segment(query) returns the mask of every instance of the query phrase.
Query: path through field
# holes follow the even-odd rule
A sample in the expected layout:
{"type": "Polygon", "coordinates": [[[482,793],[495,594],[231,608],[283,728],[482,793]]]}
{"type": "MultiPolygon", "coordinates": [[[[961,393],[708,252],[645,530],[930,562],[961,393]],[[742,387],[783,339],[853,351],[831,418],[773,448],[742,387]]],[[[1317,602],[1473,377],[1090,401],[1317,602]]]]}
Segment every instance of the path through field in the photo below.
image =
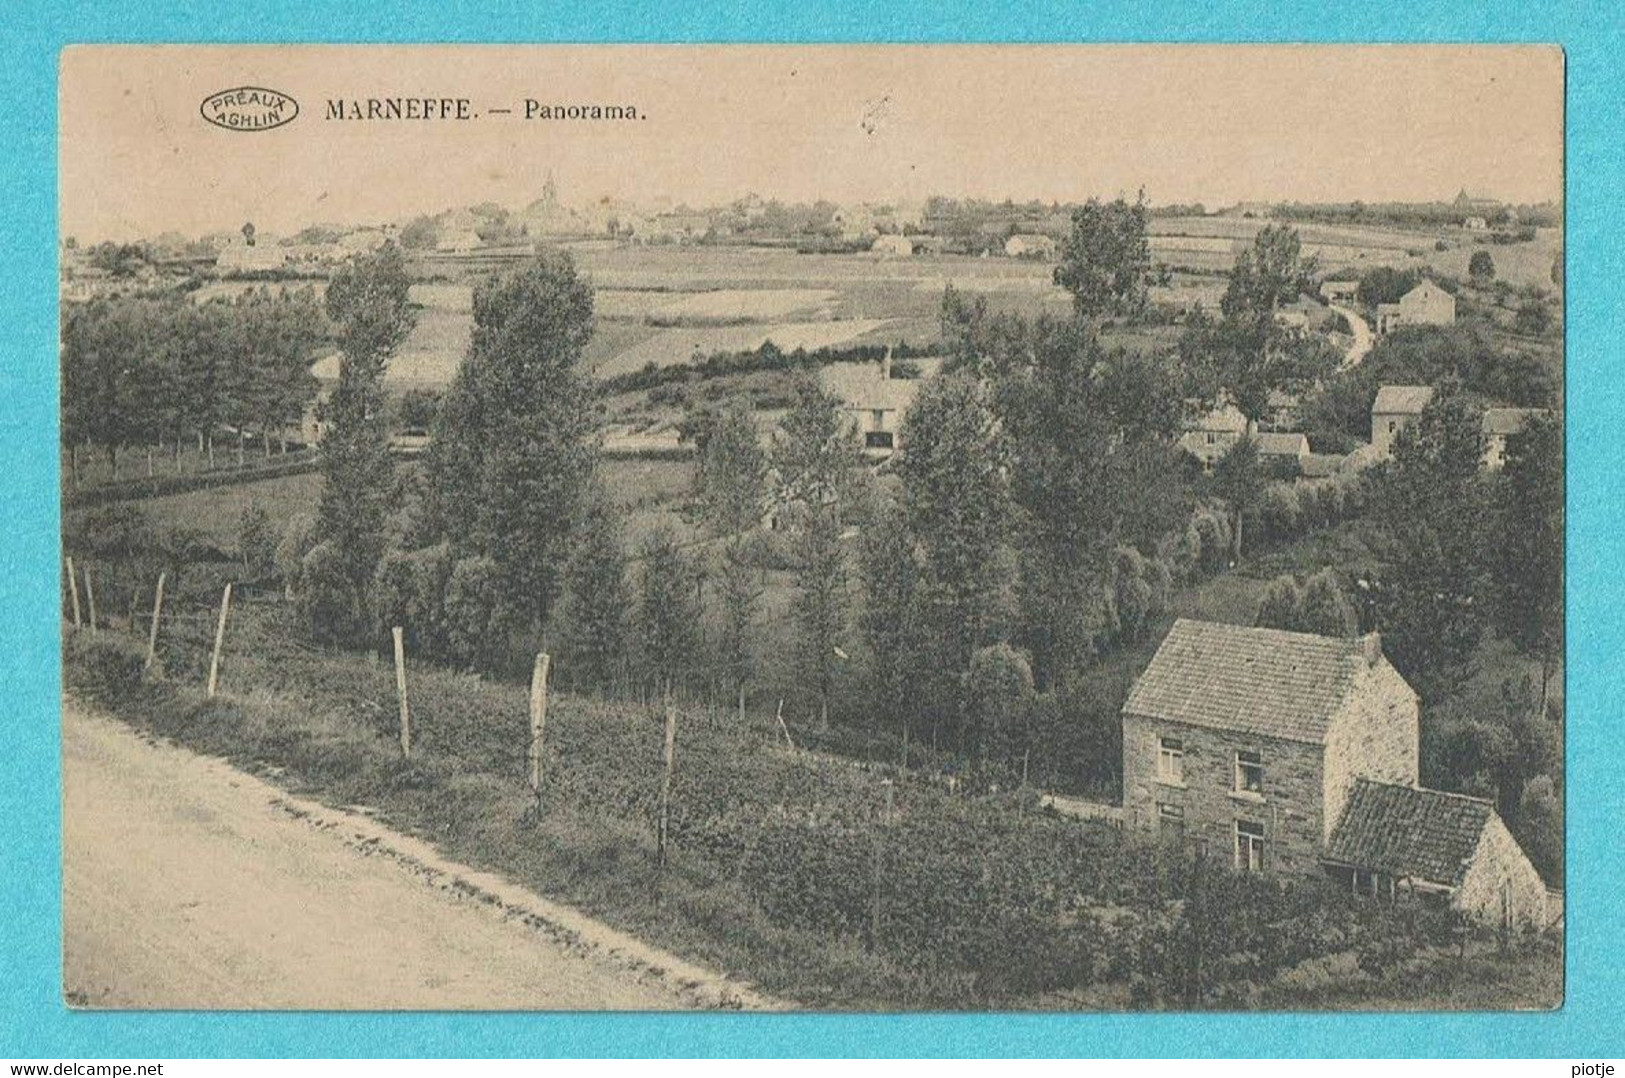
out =
{"type": "Polygon", "coordinates": [[[430,884],[395,858],[364,854],[337,829],[323,829],[278,807],[284,795],[259,779],[172,745],[153,743],[121,723],[65,698],[63,720],[63,871],[64,991],[73,1004],[108,1008],[519,1009],[665,1009],[689,1006],[669,979],[622,966],[598,950],[567,945],[494,906],[430,884]]]}
{"type": "Polygon", "coordinates": [[[1374,337],[1370,327],[1359,313],[1349,308],[1329,304],[1331,310],[1343,316],[1350,325],[1353,336],[1353,341],[1345,356],[1342,366],[1346,369],[1357,366],[1374,346],[1374,337]]]}

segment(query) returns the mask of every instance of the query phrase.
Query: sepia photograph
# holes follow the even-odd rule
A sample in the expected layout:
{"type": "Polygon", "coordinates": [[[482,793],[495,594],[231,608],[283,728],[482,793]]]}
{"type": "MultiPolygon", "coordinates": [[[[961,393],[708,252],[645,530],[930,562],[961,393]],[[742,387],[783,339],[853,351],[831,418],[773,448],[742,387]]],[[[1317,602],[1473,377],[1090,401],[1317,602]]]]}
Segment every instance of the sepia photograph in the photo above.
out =
{"type": "Polygon", "coordinates": [[[62,739],[62,993],[82,1009],[954,1012],[1549,1011],[1565,1004],[1564,52],[1547,45],[81,45],[61,52],[58,121],[62,739]]]}

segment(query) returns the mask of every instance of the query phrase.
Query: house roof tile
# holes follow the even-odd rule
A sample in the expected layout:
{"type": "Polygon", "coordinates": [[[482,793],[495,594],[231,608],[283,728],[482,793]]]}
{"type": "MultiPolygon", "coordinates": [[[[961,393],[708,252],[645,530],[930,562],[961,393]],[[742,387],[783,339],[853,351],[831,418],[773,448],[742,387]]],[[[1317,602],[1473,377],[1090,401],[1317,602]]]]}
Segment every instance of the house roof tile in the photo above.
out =
{"type": "Polygon", "coordinates": [[[1494,809],[1489,801],[1464,795],[1395,785],[1363,779],[1356,781],[1340,819],[1328,843],[1324,858],[1338,863],[1452,887],[1459,885],[1494,809]]]}
{"type": "Polygon", "coordinates": [[[1322,743],[1335,715],[1356,688],[1360,673],[1381,657],[1378,637],[1341,638],[1182,619],[1175,623],[1131,691],[1123,709],[1125,714],[1295,741],[1322,743]]]}

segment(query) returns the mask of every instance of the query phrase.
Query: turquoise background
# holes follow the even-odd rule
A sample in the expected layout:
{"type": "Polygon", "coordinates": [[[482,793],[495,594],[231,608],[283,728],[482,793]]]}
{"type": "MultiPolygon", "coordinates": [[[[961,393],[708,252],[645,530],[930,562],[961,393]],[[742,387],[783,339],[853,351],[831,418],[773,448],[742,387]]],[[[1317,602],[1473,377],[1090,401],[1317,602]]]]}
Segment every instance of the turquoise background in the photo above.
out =
{"type": "Polygon", "coordinates": [[[1242,2],[1238,0],[1146,0],[1118,5],[998,4],[961,0],[883,9],[841,0],[765,0],[636,6],[580,0],[550,8],[501,1],[470,10],[434,2],[194,4],[187,15],[155,0],[118,3],[23,0],[0,11],[0,200],[7,271],[0,279],[0,506],[5,524],[0,592],[0,681],[8,703],[0,739],[0,1058],[267,1056],[808,1055],[1625,1056],[1625,969],[1621,960],[1625,747],[1616,706],[1625,695],[1622,535],[1618,513],[1622,484],[1621,278],[1625,183],[1619,147],[1625,142],[1624,21],[1621,2],[1242,2]],[[56,349],[56,57],[67,42],[402,41],[872,41],[1488,41],[1561,43],[1568,56],[1569,823],[1567,1004],[1556,1013],[1504,1015],[770,1016],[766,1015],[100,1014],[69,1012],[60,996],[57,562],[56,349]]]}

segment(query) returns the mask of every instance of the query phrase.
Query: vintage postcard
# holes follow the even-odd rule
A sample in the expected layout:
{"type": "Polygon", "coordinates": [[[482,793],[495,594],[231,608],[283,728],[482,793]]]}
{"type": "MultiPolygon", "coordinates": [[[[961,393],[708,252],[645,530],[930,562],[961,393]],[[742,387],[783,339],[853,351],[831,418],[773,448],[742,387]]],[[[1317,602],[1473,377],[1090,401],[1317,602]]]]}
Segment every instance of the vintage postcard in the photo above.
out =
{"type": "Polygon", "coordinates": [[[64,992],[74,1007],[146,1009],[1547,1010],[1564,1002],[1564,65],[1552,46],[81,46],[60,57],[60,195],[64,992]]]}

